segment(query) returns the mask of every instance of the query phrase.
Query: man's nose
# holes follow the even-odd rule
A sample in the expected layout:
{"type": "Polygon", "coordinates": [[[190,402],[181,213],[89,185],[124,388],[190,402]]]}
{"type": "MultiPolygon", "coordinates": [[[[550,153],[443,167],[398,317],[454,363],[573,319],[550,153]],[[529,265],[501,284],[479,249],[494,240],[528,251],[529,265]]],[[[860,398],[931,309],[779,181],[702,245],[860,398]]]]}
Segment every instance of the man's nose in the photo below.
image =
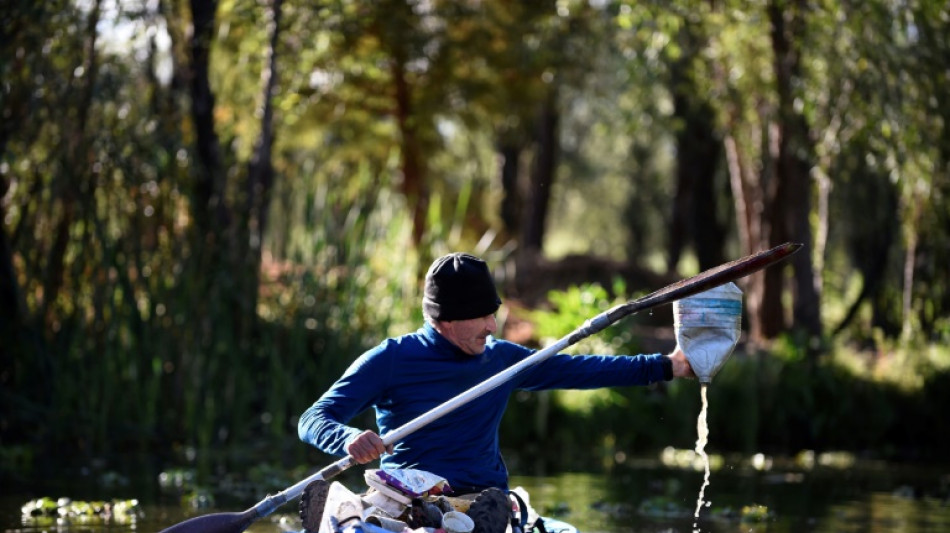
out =
{"type": "Polygon", "coordinates": [[[497,330],[497,325],[494,315],[489,315],[491,316],[486,317],[486,328],[491,335],[497,330]]]}

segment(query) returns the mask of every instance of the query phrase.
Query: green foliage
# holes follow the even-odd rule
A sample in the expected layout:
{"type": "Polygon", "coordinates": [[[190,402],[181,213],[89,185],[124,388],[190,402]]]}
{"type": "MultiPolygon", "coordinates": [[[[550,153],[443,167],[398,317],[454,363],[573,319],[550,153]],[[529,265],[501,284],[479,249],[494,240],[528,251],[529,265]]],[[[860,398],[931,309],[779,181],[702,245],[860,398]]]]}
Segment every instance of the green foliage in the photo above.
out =
{"type": "MultiPolygon", "coordinates": [[[[548,344],[559,339],[573,331],[587,320],[615,306],[626,302],[624,281],[617,279],[609,292],[598,284],[587,284],[570,287],[562,291],[553,291],[548,294],[549,309],[540,309],[529,312],[528,317],[535,326],[537,336],[543,344],[548,344]]],[[[631,330],[619,327],[607,329],[593,336],[586,338],[567,349],[567,353],[636,353],[635,336],[631,330]]]]}
{"type": "Polygon", "coordinates": [[[22,522],[26,525],[44,528],[54,526],[58,527],[83,526],[109,527],[113,525],[132,526],[143,516],[143,511],[136,499],[104,501],[74,501],[67,498],[54,499],[49,497],[42,497],[28,502],[21,507],[22,522]]]}

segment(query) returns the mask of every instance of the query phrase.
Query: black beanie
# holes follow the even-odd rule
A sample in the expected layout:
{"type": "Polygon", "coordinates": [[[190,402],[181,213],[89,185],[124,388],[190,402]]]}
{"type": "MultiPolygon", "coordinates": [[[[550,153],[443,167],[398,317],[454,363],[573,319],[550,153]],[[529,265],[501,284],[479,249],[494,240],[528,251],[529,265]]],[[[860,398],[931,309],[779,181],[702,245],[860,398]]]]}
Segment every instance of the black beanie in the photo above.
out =
{"type": "Polygon", "coordinates": [[[426,275],[424,289],[423,308],[425,316],[444,321],[464,320],[487,316],[496,312],[501,303],[491,275],[486,263],[477,257],[463,253],[452,253],[435,260],[426,275]]]}

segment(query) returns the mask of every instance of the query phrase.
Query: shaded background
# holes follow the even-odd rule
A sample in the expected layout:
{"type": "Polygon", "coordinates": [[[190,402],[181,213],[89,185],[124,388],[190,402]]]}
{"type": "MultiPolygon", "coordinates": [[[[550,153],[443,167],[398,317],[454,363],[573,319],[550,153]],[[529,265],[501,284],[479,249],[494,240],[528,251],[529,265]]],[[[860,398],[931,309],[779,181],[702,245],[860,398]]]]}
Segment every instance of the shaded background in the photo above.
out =
{"type": "MultiPolygon", "coordinates": [[[[461,249],[488,259],[506,302],[499,316],[505,337],[539,347],[612,305],[731,259],[792,240],[806,246],[785,265],[745,279],[745,337],[710,391],[712,448],[718,452],[796,454],[845,451],[862,457],[919,462],[942,458],[950,433],[945,414],[950,406],[950,209],[945,198],[950,187],[950,11],[944,2],[835,1],[679,2],[332,1],[13,0],[0,7],[0,478],[19,480],[76,472],[155,472],[184,465],[207,477],[269,460],[287,468],[329,460],[296,440],[296,419],[365,348],[421,325],[421,277],[434,256],[461,249]]],[[[699,407],[695,381],[642,388],[514,396],[502,435],[513,472],[550,466],[610,467],[638,454],[692,446],[699,407]]],[[[641,352],[672,349],[671,318],[668,309],[632,318],[577,347],[577,351],[641,352]]]]}

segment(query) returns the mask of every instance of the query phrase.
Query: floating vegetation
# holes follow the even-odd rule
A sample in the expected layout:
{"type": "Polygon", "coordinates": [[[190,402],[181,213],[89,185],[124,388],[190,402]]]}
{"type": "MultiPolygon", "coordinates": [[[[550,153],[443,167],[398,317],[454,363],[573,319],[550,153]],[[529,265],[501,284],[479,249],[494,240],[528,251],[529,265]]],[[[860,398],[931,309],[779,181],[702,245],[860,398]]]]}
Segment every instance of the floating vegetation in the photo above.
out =
{"type": "Polygon", "coordinates": [[[74,501],[68,498],[57,498],[43,497],[28,502],[21,507],[22,520],[24,524],[41,526],[80,524],[87,525],[106,525],[113,524],[126,525],[133,524],[144,515],[137,499],[104,501],[74,501]]]}
{"type": "MultiPolygon", "coordinates": [[[[660,460],[665,467],[687,470],[692,470],[701,472],[705,470],[705,462],[702,456],[693,449],[679,449],[669,446],[661,451],[660,460]]],[[[710,470],[719,470],[725,463],[723,456],[716,454],[707,454],[709,462],[709,466],[710,470]]]]}
{"type": "Polygon", "coordinates": [[[772,514],[767,506],[759,505],[751,505],[742,507],[740,519],[741,523],[763,523],[770,520],[772,518],[772,514]]]}

